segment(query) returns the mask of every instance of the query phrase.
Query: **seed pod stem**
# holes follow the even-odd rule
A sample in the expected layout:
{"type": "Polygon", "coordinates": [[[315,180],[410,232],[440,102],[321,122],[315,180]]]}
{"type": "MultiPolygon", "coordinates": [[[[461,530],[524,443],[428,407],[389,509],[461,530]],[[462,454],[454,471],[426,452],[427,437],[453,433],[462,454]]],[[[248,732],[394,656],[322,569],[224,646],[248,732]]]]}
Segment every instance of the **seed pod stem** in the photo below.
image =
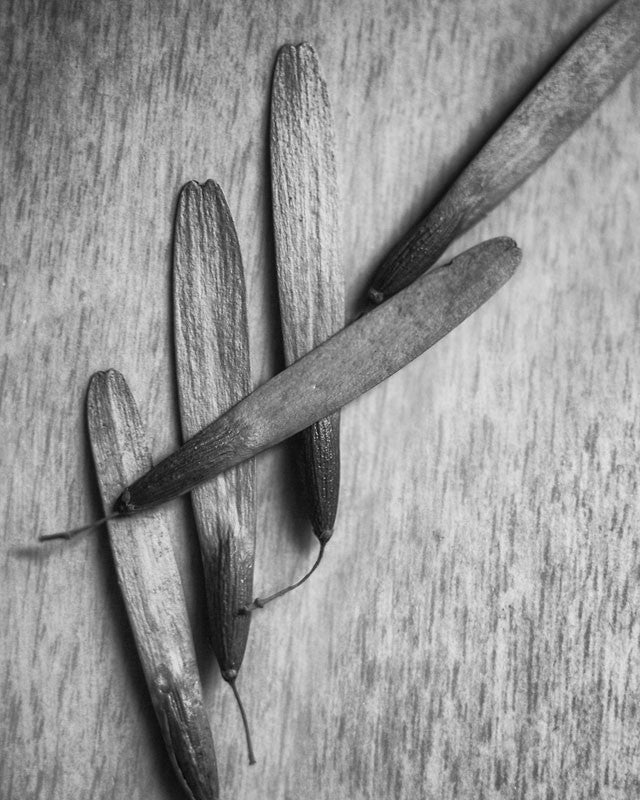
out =
{"type": "Polygon", "coordinates": [[[256,761],[254,753],[248,720],[247,716],[236,685],[236,678],[228,678],[227,680],[233,692],[241,715],[245,733],[248,755],[249,765],[255,765],[256,761]]]}
{"type": "Polygon", "coordinates": [[[319,552],[316,561],[307,573],[299,580],[295,583],[278,591],[271,595],[264,598],[260,598],[256,597],[251,604],[240,608],[239,613],[242,615],[250,614],[253,610],[264,607],[265,605],[278,598],[297,588],[307,580],[313,573],[321,562],[324,553],[326,542],[321,542],[319,552]]]}
{"type": "Polygon", "coordinates": [[[57,539],[63,539],[68,540],[83,532],[93,529],[107,522],[123,516],[122,514],[117,513],[113,513],[95,521],[70,530],[48,534],[39,535],[39,541],[47,541],[57,539]]]}
{"type": "MultiPolygon", "coordinates": [[[[211,420],[221,415],[251,391],[249,340],[242,259],[234,223],[221,188],[213,180],[201,185],[193,181],[184,186],[179,198],[174,229],[173,281],[176,367],[181,422],[184,439],[189,439],[211,420]]],[[[194,488],[191,497],[202,557],[211,641],[223,678],[232,684],[235,696],[240,701],[234,682],[242,664],[249,632],[250,620],[237,614],[238,607],[248,603],[252,598],[256,527],[255,466],[253,459],[234,467],[215,480],[194,488]]],[[[244,707],[238,703],[247,737],[250,764],[255,762],[244,707]]]]}
{"type": "Polygon", "coordinates": [[[408,285],[433,264],[454,239],[473,226],[503,200],[553,154],[556,150],[586,119],[636,62],[640,56],[640,6],[637,0],[618,0],[602,13],[583,34],[579,36],[490,138],[423,218],[391,249],[379,267],[368,291],[368,301],[376,305],[408,285]]]}

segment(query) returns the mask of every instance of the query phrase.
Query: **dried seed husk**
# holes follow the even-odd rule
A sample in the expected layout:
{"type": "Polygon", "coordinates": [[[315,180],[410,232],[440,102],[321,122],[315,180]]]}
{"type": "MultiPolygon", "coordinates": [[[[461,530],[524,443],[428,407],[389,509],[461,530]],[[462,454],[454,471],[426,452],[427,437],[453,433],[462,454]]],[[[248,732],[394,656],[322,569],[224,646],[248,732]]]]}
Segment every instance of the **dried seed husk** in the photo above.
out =
{"type": "MultiPolygon", "coordinates": [[[[278,286],[285,360],[288,366],[344,326],[344,282],[339,255],[337,188],[333,123],[326,84],[321,74],[316,53],[309,43],[286,45],[278,53],[272,82],[270,144],[273,218],[278,286]]],[[[334,528],[339,496],[340,472],[340,427],[339,412],[314,423],[294,438],[293,445],[307,513],[320,546],[317,560],[299,581],[265,598],[256,598],[253,603],[242,608],[243,614],[262,606],[303,584],[317,568],[334,528]]]]}
{"type": "Polygon", "coordinates": [[[410,287],[352,323],[253,392],[126,489],[114,506],[117,513],[129,514],[165,502],[190,490],[195,486],[293,435],[316,421],[333,413],[394,373],[432,346],[492,296],[513,274],[522,256],[514,241],[503,236],[483,243],[460,255],[449,264],[426,273],[410,287]]]}
{"type": "MultiPolygon", "coordinates": [[[[174,229],[174,305],[176,365],[181,423],[184,438],[189,439],[211,420],[221,415],[251,391],[251,380],[245,283],[240,249],[234,224],[222,190],[213,180],[201,185],[192,181],[184,187],[179,198],[174,229]]],[[[234,684],[241,666],[247,642],[250,620],[236,612],[252,599],[256,527],[255,462],[247,460],[206,483],[194,488],[191,497],[203,561],[211,642],[224,679],[234,684]]],[[[247,730],[250,764],[255,762],[247,730]]]]}
{"type": "MultiPolygon", "coordinates": [[[[217,771],[213,740],[206,713],[181,582],[164,513],[160,509],[138,516],[108,521],[107,526],[119,583],[152,701],[171,761],[189,797],[195,800],[213,800],[219,796],[217,771]]],[[[105,508],[111,507],[121,488],[152,467],[145,434],[134,400],[124,379],[118,372],[111,370],[93,375],[88,391],[87,408],[89,432],[100,490],[105,508]]]]}
{"type": "MultiPolygon", "coordinates": [[[[272,83],[270,145],[273,215],[277,272],[285,361],[290,365],[343,327],[345,314],[344,279],[340,249],[334,125],[327,89],[314,48],[306,42],[297,46],[285,45],[278,53],[272,83]]],[[[338,413],[315,423],[296,437],[295,445],[309,516],[316,535],[323,547],[332,535],[338,505],[340,474],[339,417],[338,413]]]]}
{"type": "Polygon", "coordinates": [[[379,267],[368,291],[369,302],[378,303],[407,286],[433,264],[455,238],[473,226],[505,198],[554,153],[557,148],[579,127],[636,62],[640,56],[640,6],[637,0],[619,0],[611,6],[572,44],[510,115],[427,213],[387,255],[379,267]]]}

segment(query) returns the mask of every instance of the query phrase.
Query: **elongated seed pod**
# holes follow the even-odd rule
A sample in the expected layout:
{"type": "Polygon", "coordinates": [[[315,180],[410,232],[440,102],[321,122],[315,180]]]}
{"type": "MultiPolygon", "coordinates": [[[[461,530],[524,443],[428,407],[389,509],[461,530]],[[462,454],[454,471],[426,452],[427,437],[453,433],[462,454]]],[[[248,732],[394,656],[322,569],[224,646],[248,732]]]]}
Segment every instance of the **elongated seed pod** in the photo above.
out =
{"type": "MultiPolygon", "coordinates": [[[[223,192],[215,182],[209,181],[202,186],[195,182],[188,183],[180,193],[174,227],[174,308],[176,365],[181,422],[184,439],[189,439],[211,420],[222,414],[251,391],[248,330],[243,267],[236,231],[223,192]]],[[[232,468],[212,481],[194,488],[191,497],[202,556],[212,646],[225,680],[234,685],[241,666],[247,642],[250,620],[236,611],[252,599],[256,522],[255,483],[255,462],[251,459],[232,468]]],[[[246,730],[250,764],[255,762],[243,707],[239,704],[246,730]]]]}
{"type": "MultiPolygon", "coordinates": [[[[327,89],[313,46],[305,42],[299,46],[285,45],[278,53],[272,84],[270,145],[274,232],[280,307],[286,365],[290,365],[343,327],[345,314],[344,279],[340,250],[334,127],[327,89]]],[[[323,547],[332,535],[338,504],[340,472],[339,417],[338,412],[315,423],[300,433],[296,441],[310,519],[317,537],[323,547]]]]}
{"type": "Polygon", "coordinates": [[[433,264],[455,238],[473,226],[505,198],[554,153],[557,148],[579,127],[636,62],[640,56],[640,2],[636,0],[619,0],[609,7],[566,51],[498,129],[424,217],[390,251],[379,266],[368,291],[369,302],[378,303],[405,287],[433,264]]]}
{"type": "MultiPolygon", "coordinates": [[[[272,85],[270,147],[274,232],[278,283],[285,361],[288,366],[344,326],[344,282],[338,244],[338,213],[334,131],[326,84],[321,75],[317,57],[310,44],[281,47],[276,62],[272,85]]],[[[302,579],[266,598],[258,598],[242,611],[260,607],[304,583],[317,568],[333,531],[338,505],[340,474],[340,418],[338,412],[314,423],[295,436],[294,445],[307,511],[320,547],[315,563],[302,579]]]]}
{"type": "Polygon", "coordinates": [[[486,301],[511,277],[520,261],[521,252],[510,238],[497,238],[477,246],[459,256],[449,264],[424,275],[410,287],[348,326],[253,392],[127,488],[115,504],[116,513],[128,514],[163,503],[289,437],[342,407],[400,369],[438,341],[486,301]]]}
{"type": "MultiPolygon", "coordinates": [[[[206,714],[181,582],[173,551],[170,533],[162,509],[138,517],[111,520],[107,524],[117,575],[149,691],[171,761],[189,797],[193,800],[214,800],[219,797],[217,772],[213,741],[206,714]]],[[[123,377],[114,370],[95,374],[90,383],[87,404],[89,432],[99,485],[105,508],[110,508],[122,486],[150,468],[151,462],[142,425],[133,398],[123,377]]]]}

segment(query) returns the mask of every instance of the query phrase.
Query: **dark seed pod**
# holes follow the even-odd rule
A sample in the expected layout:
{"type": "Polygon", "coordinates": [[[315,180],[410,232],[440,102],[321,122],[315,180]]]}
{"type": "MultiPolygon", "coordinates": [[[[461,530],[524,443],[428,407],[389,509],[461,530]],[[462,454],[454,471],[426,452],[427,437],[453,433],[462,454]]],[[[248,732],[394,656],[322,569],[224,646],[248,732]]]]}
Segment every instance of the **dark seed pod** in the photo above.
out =
{"type": "MultiPolygon", "coordinates": [[[[318,420],[331,415],[393,374],[434,345],[483,304],[510,279],[521,260],[521,252],[513,240],[503,237],[490,240],[474,247],[455,258],[451,263],[429,271],[406,289],[352,323],[247,396],[125,489],[114,504],[111,517],[134,514],[169,501],[191,490],[196,486],[296,434],[318,420]]],[[[68,538],[70,533],[43,535],[39,539],[68,538]]]]}
{"type": "Polygon", "coordinates": [[[333,532],[338,503],[340,470],[340,452],[339,447],[340,415],[337,413],[320,420],[296,435],[301,470],[306,470],[304,482],[306,501],[315,534],[322,546],[326,545],[333,532]]]}
{"type": "Polygon", "coordinates": [[[430,271],[405,290],[354,322],[247,396],[126,489],[115,504],[114,511],[120,514],[130,514],[168,501],[306,428],[314,422],[335,412],[397,371],[432,346],[485,302],[512,276],[521,259],[521,252],[511,238],[497,238],[478,245],[457,257],[449,264],[430,271]]]}
{"type": "Polygon", "coordinates": [[[434,263],[455,238],[474,225],[504,199],[552,155],[555,151],[589,116],[640,57],[640,12],[637,0],[619,0],[609,7],[569,48],[542,78],[470,162],[440,199],[402,240],[386,256],[377,271],[368,292],[368,301],[376,305],[407,286],[434,263]]]}

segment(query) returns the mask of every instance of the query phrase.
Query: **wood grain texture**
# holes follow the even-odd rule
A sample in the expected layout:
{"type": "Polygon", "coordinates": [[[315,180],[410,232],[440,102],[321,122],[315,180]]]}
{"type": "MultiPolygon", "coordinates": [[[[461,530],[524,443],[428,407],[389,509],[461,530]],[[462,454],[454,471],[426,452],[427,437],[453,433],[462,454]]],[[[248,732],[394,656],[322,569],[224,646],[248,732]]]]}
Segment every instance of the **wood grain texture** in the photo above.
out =
{"type": "MultiPolygon", "coordinates": [[[[287,45],[279,51],[275,66],[271,93],[270,156],[274,236],[285,363],[291,364],[344,326],[345,314],[344,271],[340,245],[339,208],[335,156],[335,135],[328,93],[315,50],[309,43],[296,46],[287,45]]],[[[340,477],[340,416],[336,414],[317,422],[300,433],[294,443],[308,512],[315,533],[323,547],[332,535],[338,505],[340,477]]]]}
{"type": "Polygon", "coordinates": [[[640,58],[640,3],[636,0],[617,0],[567,50],[489,140],[439,201],[413,229],[394,246],[377,271],[368,294],[370,300],[377,303],[410,284],[416,277],[431,266],[455,238],[481,219],[546,161],[566,138],[584,122],[602,100],[640,58]]]}
{"type": "MultiPolygon", "coordinates": [[[[194,181],[186,185],[180,195],[174,230],[174,305],[176,368],[183,437],[188,439],[251,391],[251,377],[244,277],[241,255],[234,224],[222,191],[212,180],[201,186],[194,181]]],[[[202,555],[212,645],[225,680],[235,680],[244,656],[251,618],[238,615],[238,610],[253,599],[253,576],[256,528],[255,463],[249,460],[216,479],[196,488],[191,495],[202,555]]]]}
{"type": "Polygon", "coordinates": [[[408,289],[337,333],[236,404],[125,489],[113,505],[116,513],[131,514],[176,498],[215,476],[294,435],[316,421],[331,415],[404,367],[435,344],[487,301],[511,278],[521,259],[521,253],[512,239],[501,237],[477,245],[440,268],[429,272],[408,289]]]}
{"type": "MultiPolygon", "coordinates": [[[[205,709],[193,642],[179,573],[172,548],[169,530],[161,512],[136,518],[106,522],[117,576],[151,698],[171,761],[188,797],[194,800],[214,800],[219,797],[217,769],[213,741],[205,709]]],[[[89,387],[87,406],[88,425],[98,482],[105,507],[110,507],[122,488],[132,477],[149,468],[151,460],[139,414],[128,386],[120,373],[112,371],[94,374],[89,387]]]]}
{"type": "MultiPolygon", "coordinates": [[[[185,499],[165,507],[191,617],[217,755],[222,798],[395,798],[531,800],[638,797],[640,752],[638,476],[640,430],[639,149],[640,71],[635,67],[578,131],[509,198],[459,239],[445,259],[490,236],[511,235],[524,250],[523,267],[491,303],[491,314],[476,314],[425,355],[342,412],[342,496],[335,535],[320,569],[304,592],[273,605],[253,621],[242,672],[243,699],[251,710],[259,765],[248,769],[233,699],[208,653],[202,570],[190,505],[185,499]]],[[[127,376],[141,410],[154,460],[175,449],[181,438],[173,369],[171,235],[178,192],[187,181],[217,177],[232,208],[245,264],[254,386],[283,369],[269,208],[268,134],[269,90],[275,54],[285,42],[311,41],[321,56],[335,120],[349,317],[386,251],[440,195],[526,91],[605,5],[605,0],[457,0],[389,0],[213,4],[185,0],[179,5],[87,2],[0,4],[0,181],[0,476],[0,684],[4,708],[0,723],[0,796],[4,799],[172,800],[180,796],[135,651],[106,536],[94,532],[66,544],[36,545],[36,535],[97,517],[101,509],[84,422],[86,382],[93,371],[114,366],[127,376]]],[[[255,585],[276,586],[301,574],[318,544],[304,531],[286,445],[257,457],[258,509],[255,585]]]]}

